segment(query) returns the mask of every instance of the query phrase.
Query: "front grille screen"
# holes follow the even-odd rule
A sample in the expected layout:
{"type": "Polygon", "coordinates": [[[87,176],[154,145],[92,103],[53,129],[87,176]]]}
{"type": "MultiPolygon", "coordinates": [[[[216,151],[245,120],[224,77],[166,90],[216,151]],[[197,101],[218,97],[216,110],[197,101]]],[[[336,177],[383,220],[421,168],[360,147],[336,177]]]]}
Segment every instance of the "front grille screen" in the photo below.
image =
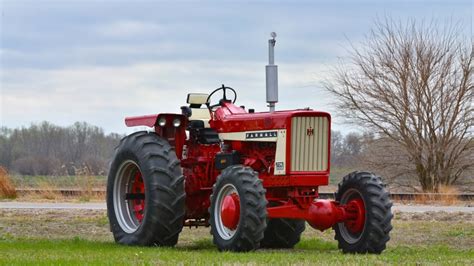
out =
{"type": "Polygon", "coordinates": [[[326,171],[328,163],[328,129],[329,125],[327,117],[292,117],[291,134],[291,171],[326,171]]]}

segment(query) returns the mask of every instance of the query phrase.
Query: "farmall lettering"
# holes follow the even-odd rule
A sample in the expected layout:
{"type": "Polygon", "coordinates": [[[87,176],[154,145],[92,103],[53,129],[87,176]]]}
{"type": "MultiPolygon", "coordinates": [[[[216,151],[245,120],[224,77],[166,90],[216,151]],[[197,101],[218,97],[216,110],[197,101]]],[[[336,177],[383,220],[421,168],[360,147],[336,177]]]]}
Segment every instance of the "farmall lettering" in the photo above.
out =
{"type": "Polygon", "coordinates": [[[237,93],[234,89],[223,85],[209,93],[189,93],[181,113],[165,113],[125,118],[126,126],[146,126],[153,129],[131,134],[122,140],[117,149],[109,172],[107,190],[107,204],[110,227],[116,242],[128,245],[175,246],[183,226],[210,226],[213,239],[219,250],[240,251],[250,251],[259,248],[291,248],[298,242],[307,222],[310,226],[321,231],[333,228],[340,248],[347,253],[381,253],[385,248],[391,228],[391,202],[379,176],[368,172],[353,172],[344,177],[335,195],[335,200],[319,199],[319,186],[328,185],[330,166],[331,117],[328,113],[307,108],[283,111],[275,111],[275,105],[278,101],[278,73],[274,60],[275,32],[269,42],[269,62],[266,68],[266,80],[268,111],[255,112],[236,104],[237,93]]]}
{"type": "Polygon", "coordinates": [[[270,131],[266,132],[254,132],[246,133],[246,139],[266,138],[272,138],[277,137],[277,131],[270,131]]]}

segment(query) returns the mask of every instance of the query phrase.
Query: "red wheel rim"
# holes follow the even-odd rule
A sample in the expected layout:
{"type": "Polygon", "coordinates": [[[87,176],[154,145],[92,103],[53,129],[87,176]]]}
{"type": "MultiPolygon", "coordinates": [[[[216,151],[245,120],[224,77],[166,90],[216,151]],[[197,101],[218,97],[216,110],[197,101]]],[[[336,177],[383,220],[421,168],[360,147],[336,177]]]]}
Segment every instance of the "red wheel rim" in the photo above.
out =
{"type": "Polygon", "coordinates": [[[232,230],[236,230],[240,217],[240,202],[239,197],[236,192],[231,194],[226,196],[225,196],[222,204],[221,211],[221,217],[223,225],[232,230]]]}
{"type": "Polygon", "coordinates": [[[353,234],[357,234],[362,232],[364,228],[365,222],[365,206],[364,201],[360,198],[356,198],[351,200],[347,203],[348,208],[350,212],[355,214],[355,218],[345,221],[345,225],[348,231],[353,234]]]}
{"type": "MultiPolygon", "coordinates": [[[[145,200],[143,196],[143,199],[136,199],[132,200],[132,208],[133,214],[139,223],[141,223],[144,217],[145,207],[145,200]]],[[[141,172],[137,171],[135,174],[132,186],[130,192],[132,193],[145,195],[145,188],[141,172]]]]}

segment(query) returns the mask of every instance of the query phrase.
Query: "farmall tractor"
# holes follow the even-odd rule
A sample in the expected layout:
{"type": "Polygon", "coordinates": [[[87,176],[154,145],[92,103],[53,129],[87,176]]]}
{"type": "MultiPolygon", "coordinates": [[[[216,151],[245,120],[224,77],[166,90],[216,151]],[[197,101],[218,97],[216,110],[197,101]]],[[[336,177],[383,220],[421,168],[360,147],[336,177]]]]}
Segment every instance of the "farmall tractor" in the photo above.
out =
{"type": "Polygon", "coordinates": [[[380,177],[368,172],[353,172],[344,177],[335,194],[335,200],[319,199],[318,188],[328,184],[330,169],[330,144],[331,118],[329,113],[307,109],[275,111],[275,104],[278,100],[277,67],[274,63],[275,34],[271,33],[273,38],[269,40],[269,64],[266,68],[267,101],[271,110],[267,112],[259,112],[236,105],[237,94],[235,90],[223,85],[209,94],[191,93],[187,96],[187,106],[181,107],[181,113],[167,113],[125,118],[126,126],[147,126],[155,130],[137,132],[123,138],[117,148],[110,170],[107,187],[107,204],[110,226],[116,242],[128,245],[140,245],[175,246],[183,226],[209,226],[215,244],[220,251],[249,251],[261,248],[291,248],[298,243],[306,222],[312,227],[321,231],[331,228],[335,230],[335,238],[343,252],[354,253],[380,253],[385,249],[391,227],[391,201],[380,177]]]}

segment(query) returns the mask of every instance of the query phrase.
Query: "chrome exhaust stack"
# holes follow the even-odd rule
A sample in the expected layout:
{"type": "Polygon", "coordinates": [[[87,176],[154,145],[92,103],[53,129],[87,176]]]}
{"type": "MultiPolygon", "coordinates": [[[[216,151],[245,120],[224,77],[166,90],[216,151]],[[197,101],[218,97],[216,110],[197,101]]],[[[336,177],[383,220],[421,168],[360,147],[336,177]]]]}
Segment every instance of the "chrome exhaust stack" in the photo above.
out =
{"type": "Polygon", "coordinates": [[[270,109],[270,113],[275,111],[275,105],[278,101],[278,67],[274,63],[274,47],[276,42],[275,38],[277,33],[273,32],[271,34],[272,39],[268,39],[269,47],[269,63],[266,67],[266,100],[270,109]]]}

